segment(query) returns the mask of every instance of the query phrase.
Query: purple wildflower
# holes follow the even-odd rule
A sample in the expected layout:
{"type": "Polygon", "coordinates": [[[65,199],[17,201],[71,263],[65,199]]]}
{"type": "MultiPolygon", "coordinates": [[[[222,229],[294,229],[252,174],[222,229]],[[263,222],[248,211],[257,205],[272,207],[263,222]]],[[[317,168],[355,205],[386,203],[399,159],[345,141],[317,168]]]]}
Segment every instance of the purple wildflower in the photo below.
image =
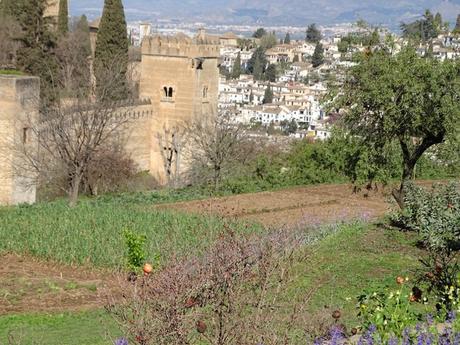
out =
{"type": "Polygon", "coordinates": [[[430,326],[433,325],[434,321],[433,316],[432,314],[427,314],[426,317],[427,324],[430,326]]]}
{"type": "Polygon", "coordinates": [[[426,339],[426,341],[425,345],[432,345],[434,342],[433,335],[431,334],[429,334],[426,339]]]}
{"type": "Polygon", "coordinates": [[[403,332],[403,340],[402,344],[405,345],[410,345],[410,333],[409,335],[410,331],[409,328],[405,328],[403,332]]]}
{"type": "Polygon", "coordinates": [[[455,333],[453,343],[453,345],[460,345],[460,333],[455,333]]]}
{"type": "Polygon", "coordinates": [[[314,345],[322,345],[323,343],[322,339],[320,338],[316,338],[314,341],[314,345]]]}
{"type": "Polygon", "coordinates": [[[425,336],[422,332],[422,334],[419,334],[417,338],[417,345],[424,345],[425,343],[425,336]]]}
{"type": "Polygon", "coordinates": [[[399,343],[397,338],[393,337],[388,341],[388,345],[398,345],[398,343],[399,343]]]}
{"type": "Polygon", "coordinates": [[[128,345],[128,340],[126,338],[122,337],[120,338],[118,338],[114,343],[114,345],[128,345]]]}
{"type": "Polygon", "coordinates": [[[456,314],[455,311],[451,311],[448,313],[447,320],[445,320],[449,323],[450,323],[454,322],[456,318],[456,314]]]}
{"type": "Polygon", "coordinates": [[[330,345],[338,345],[343,338],[343,334],[341,329],[338,327],[333,327],[330,332],[331,340],[330,345]]]}

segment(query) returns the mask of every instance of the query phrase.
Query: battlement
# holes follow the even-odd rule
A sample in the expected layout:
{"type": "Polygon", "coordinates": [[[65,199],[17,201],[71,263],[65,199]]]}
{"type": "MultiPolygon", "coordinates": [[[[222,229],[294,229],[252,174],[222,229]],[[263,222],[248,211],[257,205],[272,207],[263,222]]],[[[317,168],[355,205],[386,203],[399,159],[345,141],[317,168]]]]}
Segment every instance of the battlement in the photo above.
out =
{"type": "Polygon", "coordinates": [[[142,55],[150,55],[174,57],[195,58],[219,58],[220,52],[219,41],[208,35],[202,37],[198,36],[193,39],[186,35],[181,33],[174,36],[163,36],[159,35],[153,36],[146,36],[142,42],[142,55]]]}

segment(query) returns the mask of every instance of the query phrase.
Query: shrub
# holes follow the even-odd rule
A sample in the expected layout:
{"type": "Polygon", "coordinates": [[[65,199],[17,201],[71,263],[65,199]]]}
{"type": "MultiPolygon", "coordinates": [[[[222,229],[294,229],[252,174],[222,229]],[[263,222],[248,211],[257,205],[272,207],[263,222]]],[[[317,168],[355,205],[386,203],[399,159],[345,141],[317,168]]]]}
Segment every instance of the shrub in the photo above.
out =
{"type": "Polygon", "coordinates": [[[458,257],[457,252],[446,249],[442,251],[436,252],[431,251],[427,258],[421,260],[423,267],[419,275],[419,281],[428,284],[428,290],[434,297],[438,314],[445,317],[449,311],[454,310],[460,311],[460,266],[458,262],[458,257]]]}
{"type": "Polygon", "coordinates": [[[127,249],[126,258],[126,263],[128,268],[133,271],[138,271],[142,266],[145,262],[146,258],[146,253],[144,248],[146,240],[146,235],[139,235],[129,230],[125,230],[123,233],[124,238],[127,249]]]}
{"type": "Polygon", "coordinates": [[[407,190],[406,201],[406,209],[392,217],[393,222],[397,225],[417,232],[421,235],[421,239],[426,246],[431,250],[438,251],[457,247],[460,239],[460,192],[458,184],[454,183],[450,183],[446,185],[435,185],[430,192],[420,187],[414,185],[410,185],[407,190]]]}
{"type": "Polygon", "coordinates": [[[406,327],[416,324],[421,317],[416,307],[416,302],[423,302],[421,290],[416,287],[410,288],[407,278],[397,277],[398,288],[394,289],[387,287],[364,293],[358,297],[358,307],[359,311],[358,316],[362,322],[362,326],[366,329],[374,326],[376,331],[383,339],[388,339],[392,336],[400,334],[406,327]]]}

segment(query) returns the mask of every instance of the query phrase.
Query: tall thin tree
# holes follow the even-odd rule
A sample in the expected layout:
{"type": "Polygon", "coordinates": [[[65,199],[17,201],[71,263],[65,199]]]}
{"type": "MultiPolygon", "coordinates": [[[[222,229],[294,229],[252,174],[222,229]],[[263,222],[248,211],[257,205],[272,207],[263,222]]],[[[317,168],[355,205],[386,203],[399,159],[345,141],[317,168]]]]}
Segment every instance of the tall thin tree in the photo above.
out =
{"type": "Polygon", "coordinates": [[[113,101],[123,100],[129,97],[129,88],[127,82],[128,58],[128,51],[129,45],[128,40],[127,27],[123,5],[121,0],[105,0],[104,7],[99,29],[96,46],[94,67],[96,80],[96,97],[103,97],[108,98],[113,101]],[[106,90],[102,84],[104,77],[114,60],[117,60],[119,64],[125,65],[120,71],[117,84],[110,93],[102,95],[100,89],[106,90]]]}
{"type": "Polygon", "coordinates": [[[68,17],[69,19],[68,4],[68,0],[60,0],[59,3],[58,25],[58,33],[63,36],[67,34],[69,30],[69,22],[68,17]]]}

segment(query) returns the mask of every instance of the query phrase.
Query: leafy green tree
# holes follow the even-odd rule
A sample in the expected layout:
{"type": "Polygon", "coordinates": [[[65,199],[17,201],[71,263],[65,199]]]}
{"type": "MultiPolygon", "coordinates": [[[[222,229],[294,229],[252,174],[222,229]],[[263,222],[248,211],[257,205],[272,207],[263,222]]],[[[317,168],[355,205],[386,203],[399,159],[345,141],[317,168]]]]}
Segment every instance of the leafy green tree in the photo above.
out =
{"type": "Polygon", "coordinates": [[[360,139],[360,145],[368,147],[373,156],[371,161],[378,166],[383,166],[390,147],[395,143],[399,146],[402,158],[401,186],[393,191],[393,195],[401,208],[405,209],[405,195],[407,187],[413,177],[416,164],[426,151],[432,147],[441,144],[447,139],[457,135],[458,129],[457,124],[460,120],[460,104],[459,100],[460,88],[460,65],[452,61],[441,62],[436,60],[419,57],[414,49],[407,47],[394,57],[382,51],[365,55],[361,59],[361,63],[352,69],[350,78],[345,85],[340,104],[345,110],[344,122],[351,135],[360,139]]]}
{"type": "Polygon", "coordinates": [[[323,47],[321,43],[317,43],[314,53],[312,57],[312,64],[315,69],[324,63],[324,51],[323,47]]]}
{"type": "Polygon", "coordinates": [[[274,96],[273,92],[271,88],[271,87],[270,83],[265,90],[263,102],[263,104],[268,104],[273,103],[273,100],[274,96]]]}
{"type": "Polygon", "coordinates": [[[28,74],[40,77],[41,81],[40,97],[42,107],[48,107],[54,104],[58,99],[56,82],[57,78],[57,64],[54,52],[56,45],[56,38],[50,30],[52,24],[48,19],[44,17],[46,6],[46,0],[28,0],[26,1],[20,1],[15,4],[13,11],[16,16],[16,20],[21,28],[21,32],[19,36],[20,46],[17,53],[17,64],[19,69],[28,74]]]}
{"type": "Polygon", "coordinates": [[[261,80],[263,75],[265,71],[265,69],[268,64],[267,58],[266,58],[265,54],[266,50],[262,47],[258,47],[255,51],[250,59],[248,60],[247,67],[248,72],[253,75],[256,80],[261,80]]]}
{"type": "Polygon", "coordinates": [[[424,42],[436,37],[437,37],[438,33],[436,28],[435,19],[432,13],[428,10],[426,10],[423,18],[411,23],[406,24],[406,23],[401,24],[401,29],[405,38],[411,39],[420,40],[424,42]]]}
{"type": "Polygon", "coordinates": [[[263,28],[259,28],[254,32],[253,37],[256,38],[260,38],[258,39],[262,38],[262,37],[267,35],[267,31],[263,28]]]}
{"type": "Polygon", "coordinates": [[[290,44],[291,42],[290,34],[291,33],[287,32],[285,37],[284,40],[284,44],[290,44]]]}
{"type": "Polygon", "coordinates": [[[278,42],[275,33],[269,33],[271,34],[264,35],[261,39],[260,45],[265,49],[269,49],[272,48],[277,45],[278,42]]]}
{"type": "Polygon", "coordinates": [[[318,28],[317,28],[315,23],[313,23],[307,28],[306,35],[306,42],[313,43],[317,43],[321,41],[322,37],[321,33],[318,28]]]}
{"type": "Polygon", "coordinates": [[[232,70],[232,78],[237,79],[239,78],[242,73],[241,62],[241,55],[239,52],[234,62],[232,70]]]}
{"type": "Polygon", "coordinates": [[[346,39],[342,38],[338,44],[338,51],[342,54],[346,54],[348,52],[349,48],[349,43],[346,39]]]}
{"type": "Polygon", "coordinates": [[[66,0],[60,0],[59,4],[58,25],[57,29],[59,34],[61,35],[65,35],[68,33],[69,29],[69,23],[68,19],[69,15],[68,8],[68,1],[66,0]]]}
{"type": "Polygon", "coordinates": [[[276,82],[277,74],[277,70],[276,65],[272,64],[270,64],[267,68],[264,75],[265,79],[271,82],[276,82]]]}
{"type": "Polygon", "coordinates": [[[376,28],[372,33],[369,38],[369,40],[368,44],[370,47],[374,47],[378,45],[380,42],[380,35],[378,29],[376,28]]]}
{"type": "Polygon", "coordinates": [[[298,128],[297,122],[293,119],[291,121],[287,121],[287,123],[283,126],[286,133],[287,134],[294,134],[297,132],[298,128]]]}
{"type": "MultiPolygon", "coordinates": [[[[128,60],[128,50],[129,46],[128,39],[127,28],[123,6],[121,0],[105,0],[104,7],[99,29],[95,55],[95,60],[96,96],[101,99],[107,101],[116,101],[125,99],[129,97],[129,89],[127,80],[128,60]],[[109,82],[114,85],[111,91],[104,87],[106,74],[109,70],[113,71],[114,67],[118,70],[116,83],[109,82]]],[[[114,77],[114,72],[109,74],[114,77]]]]}

